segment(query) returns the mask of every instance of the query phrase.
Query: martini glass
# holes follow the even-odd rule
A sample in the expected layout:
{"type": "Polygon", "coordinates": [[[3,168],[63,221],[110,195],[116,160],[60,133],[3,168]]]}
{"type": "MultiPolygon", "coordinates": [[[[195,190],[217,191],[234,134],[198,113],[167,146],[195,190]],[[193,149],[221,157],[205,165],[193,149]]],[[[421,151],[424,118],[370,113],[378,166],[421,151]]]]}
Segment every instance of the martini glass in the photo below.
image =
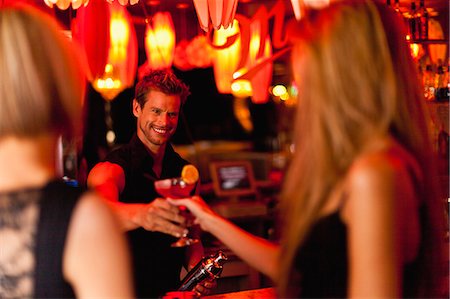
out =
{"type": "MultiPolygon", "coordinates": [[[[195,183],[191,184],[186,183],[181,177],[176,178],[172,178],[159,180],[155,180],[154,184],[156,191],[162,196],[166,198],[178,199],[183,198],[189,197],[191,193],[194,189],[196,184],[195,183]]],[[[173,247],[182,247],[191,245],[199,242],[199,240],[188,237],[187,234],[179,238],[179,239],[170,245],[173,247]]],[[[182,212],[187,209],[181,205],[180,209],[182,212]]]]}

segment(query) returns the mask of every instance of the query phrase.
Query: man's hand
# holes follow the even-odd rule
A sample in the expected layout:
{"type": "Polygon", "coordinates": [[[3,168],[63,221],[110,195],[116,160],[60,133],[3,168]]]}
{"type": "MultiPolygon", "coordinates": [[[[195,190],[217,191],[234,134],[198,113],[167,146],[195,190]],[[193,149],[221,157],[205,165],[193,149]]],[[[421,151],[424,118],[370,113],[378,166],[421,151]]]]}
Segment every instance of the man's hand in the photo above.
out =
{"type": "Polygon", "coordinates": [[[213,289],[216,288],[217,284],[216,279],[207,279],[200,283],[195,286],[193,290],[196,294],[198,297],[209,295],[213,289]]]}
{"type": "Polygon", "coordinates": [[[178,207],[169,204],[166,199],[158,198],[146,205],[143,205],[138,214],[136,221],[138,225],[149,231],[156,231],[171,235],[176,237],[180,237],[188,233],[187,229],[183,225],[186,221],[184,217],[180,215],[178,207]]]}

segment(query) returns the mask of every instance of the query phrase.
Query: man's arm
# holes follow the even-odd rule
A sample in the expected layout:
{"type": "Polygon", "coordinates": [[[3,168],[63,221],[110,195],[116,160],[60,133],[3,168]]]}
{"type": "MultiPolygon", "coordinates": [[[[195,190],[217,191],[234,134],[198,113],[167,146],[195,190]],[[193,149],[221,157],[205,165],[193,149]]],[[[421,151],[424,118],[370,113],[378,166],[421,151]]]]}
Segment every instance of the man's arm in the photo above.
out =
{"type": "Polygon", "coordinates": [[[149,231],[157,231],[179,237],[184,234],[186,229],[178,224],[184,223],[184,217],[181,216],[177,207],[169,204],[166,200],[158,198],[148,204],[132,203],[123,203],[119,202],[119,196],[125,186],[125,175],[122,167],[117,164],[108,162],[101,162],[94,167],[89,174],[87,181],[88,186],[96,190],[108,203],[118,217],[122,227],[126,231],[135,229],[141,227],[149,231]]]}

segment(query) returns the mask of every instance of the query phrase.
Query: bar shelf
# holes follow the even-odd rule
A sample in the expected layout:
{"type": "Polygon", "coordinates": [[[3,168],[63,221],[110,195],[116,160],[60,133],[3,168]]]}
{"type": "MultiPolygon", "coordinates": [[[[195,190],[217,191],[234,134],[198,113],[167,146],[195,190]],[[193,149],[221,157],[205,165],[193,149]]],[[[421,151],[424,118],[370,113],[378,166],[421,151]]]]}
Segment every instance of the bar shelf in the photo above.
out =
{"type": "Polygon", "coordinates": [[[445,39],[417,39],[413,40],[410,40],[410,43],[425,44],[448,44],[449,42],[449,40],[445,39]]]}

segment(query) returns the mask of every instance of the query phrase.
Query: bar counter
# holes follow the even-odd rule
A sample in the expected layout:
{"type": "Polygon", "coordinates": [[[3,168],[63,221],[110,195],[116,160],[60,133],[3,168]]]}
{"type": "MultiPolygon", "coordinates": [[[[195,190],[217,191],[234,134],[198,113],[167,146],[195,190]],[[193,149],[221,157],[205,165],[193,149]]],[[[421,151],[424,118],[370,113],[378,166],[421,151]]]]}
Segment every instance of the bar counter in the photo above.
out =
{"type": "Polygon", "coordinates": [[[261,289],[246,290],[244,291],[234,292],[214,295],[202,297],[200,298],[209,299],[272,299],[277,298],[276,296],[275,289],[273,288],[263,288],[261,289]]]}

